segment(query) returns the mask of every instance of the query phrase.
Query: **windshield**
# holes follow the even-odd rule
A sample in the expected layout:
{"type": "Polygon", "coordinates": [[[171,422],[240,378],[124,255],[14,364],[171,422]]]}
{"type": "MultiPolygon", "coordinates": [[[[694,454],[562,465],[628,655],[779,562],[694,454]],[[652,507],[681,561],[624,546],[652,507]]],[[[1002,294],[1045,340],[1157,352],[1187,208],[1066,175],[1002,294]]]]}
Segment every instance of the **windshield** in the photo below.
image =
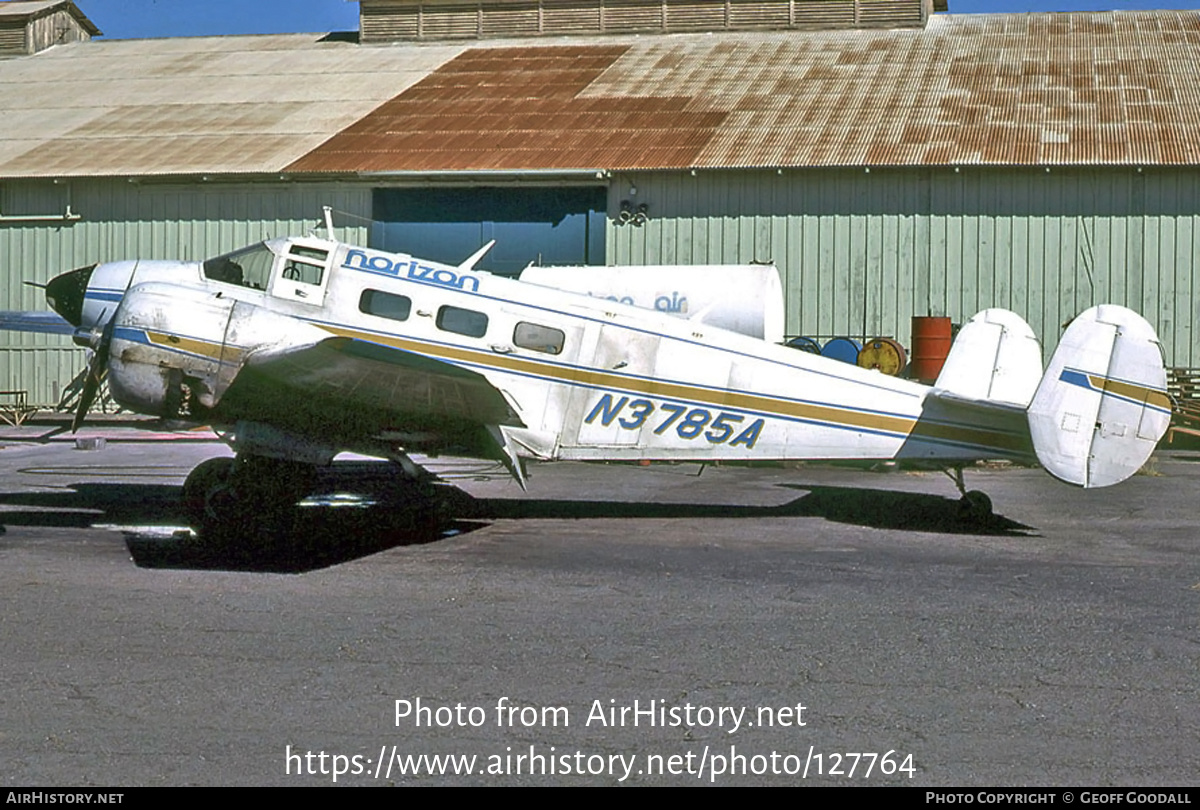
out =
{"type": "Polygon", "coordinates": [[[266,290],[275,255],[264,243],[236,251],[205,261],[203,267],[204,276],[211,280],[238,285],[259,290],[266,290]]]}

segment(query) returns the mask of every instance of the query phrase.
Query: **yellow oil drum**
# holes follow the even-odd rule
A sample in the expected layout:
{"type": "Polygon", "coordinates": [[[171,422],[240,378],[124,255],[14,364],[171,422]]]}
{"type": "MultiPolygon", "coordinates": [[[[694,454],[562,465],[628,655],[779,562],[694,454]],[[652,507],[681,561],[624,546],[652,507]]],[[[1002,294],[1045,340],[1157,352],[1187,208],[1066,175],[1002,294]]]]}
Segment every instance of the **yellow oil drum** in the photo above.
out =
{"type": "Polygon", "coordinates": [[[893,339],[884,337],[878,337],[867,341],[857,355],[857,365],[863,368],[874,369],[891,376],[896,376],[901,373],[907,364],[907,355],[903,346],[893,339]]]}

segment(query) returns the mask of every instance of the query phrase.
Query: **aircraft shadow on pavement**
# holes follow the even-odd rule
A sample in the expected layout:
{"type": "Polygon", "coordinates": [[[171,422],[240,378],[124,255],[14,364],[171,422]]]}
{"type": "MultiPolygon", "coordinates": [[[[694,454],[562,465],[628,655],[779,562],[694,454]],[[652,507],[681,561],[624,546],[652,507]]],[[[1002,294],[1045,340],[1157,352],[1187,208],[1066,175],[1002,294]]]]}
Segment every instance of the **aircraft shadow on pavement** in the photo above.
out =
{"type": "Polygon", "coordinates": [[[121,531],[134,562],[141,567],[185,569],[299,573],[343,563],[394,547],[430,542],[477,528],[482,524],[455,520],[432,520],[432,503],[414,504],[394,495],[375,503],[314,499],[311,505],[295,507],[292,513],[268,528],[230,523],[215,537],[201,537],[188,527],[178,487],[158,484],[83,482],[48,491],[0,493],[0,534],[7,534],[0,542],[14,542],[21,526],[84,529],[102,525],[121,531]]]}
{"type": "Polygon", "coordinates": [[[817,517],[836,522],[867,527],[908,531],[962,534],[1030,536],[1035,529],[999,515],[974,516],[965,514],[959,499],[928,494],[864,488],[782,484],[787,488],[809,493],[781,505],[761,506],[682,503],[674,504],[635,502],[493,499],[472,499],[475,510],[470,516],[480,520],[552,518],[682,518],[761,519],[795,517],[817,517]]]}
{"type": "Polygon", "coordinates": [[[341,476],[337,483],[340,496],[308,499],[267,529],[261,524],[224,526],[217,537],[201,537],[188,528],[178,487],[158,484],[86,482],[52,490],[1,494],[0,533],[15,526],[81,529],[103,524],[123,531],[131,557],[141,567],[154,568],[299,573],[335,565],[401,546],[428,543],[472,531],[499,519],[629,519],[678,518],[757,519],[815,517],[846,524],[893,530],[960,534],[1030,536],[1034,529],[999,515],[965,517],[958,499],[928,494],[865,488],[783,484],[806,493],[781,505],[769,506],[501,498],[475,498],[454,487],[440,487],[434,500],[393,485],[381,494],[379,476],[368,480],[356,502],[352,476],[341,476]]]}

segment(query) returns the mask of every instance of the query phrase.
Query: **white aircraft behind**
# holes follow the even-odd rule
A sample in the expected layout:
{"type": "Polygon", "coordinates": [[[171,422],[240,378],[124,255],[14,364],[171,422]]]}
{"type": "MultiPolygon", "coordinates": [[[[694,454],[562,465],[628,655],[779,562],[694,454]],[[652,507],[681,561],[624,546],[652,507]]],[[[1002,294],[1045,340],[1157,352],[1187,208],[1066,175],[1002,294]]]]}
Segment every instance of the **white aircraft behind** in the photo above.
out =
{"type": "MultiPolygon", "coordinates": [[[[213,525],[241,507],[290,506],[306,493],[316,469],[344,450],[388,458],[419,478],[411,453],[448,453],[501,460],[524,488],[524,459],[746,461],[783,460],[911,460],[955,470],[965,504],[991,512],[986,496],[964,491],[961,465],[980,459],[1036,460],[1057,479],[1087,488],[1116,484],[1142,467],[1168,426],[1171,410],[1161,349],[1150,323],[1116,304],[1092,307],[1073,319],[1043,375],[1040,346],[1028,324],[1010,311],[989,308],[964,324],[934,387],[889,376],[712,325],[717,302],[688,317],[639,307],[553,287],[553,274],[541,272],[536,284],[474,269],[485,248],[457,267],[315,237],[278,238],[203,262],[125,261],[94,265],[57,276],[46,287],[48,303],[76,328],[76,340],[95,350],[75,424],[77,428],[105,372],[113,399],[139,413],[219,426],[237,459],[212,459],[191,472],[184,490],[200,524],[213,525]]],[[[653,270],[633,267],[625,278],[645,278],[653,270]]]]}

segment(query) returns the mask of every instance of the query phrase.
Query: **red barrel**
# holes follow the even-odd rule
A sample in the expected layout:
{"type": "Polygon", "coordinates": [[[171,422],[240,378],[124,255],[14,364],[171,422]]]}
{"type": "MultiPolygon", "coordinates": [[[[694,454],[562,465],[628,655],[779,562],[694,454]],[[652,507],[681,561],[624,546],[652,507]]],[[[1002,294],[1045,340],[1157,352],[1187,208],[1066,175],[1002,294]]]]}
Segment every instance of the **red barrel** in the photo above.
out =
{"type": "Polygon", "coordinates": [[[912,320],[912,355],[910,363],[911,377],[926,383],[933,383],[939,374],[948,355],[952,340],[952,326],[950,317],[914,316],[912,320]]]}

